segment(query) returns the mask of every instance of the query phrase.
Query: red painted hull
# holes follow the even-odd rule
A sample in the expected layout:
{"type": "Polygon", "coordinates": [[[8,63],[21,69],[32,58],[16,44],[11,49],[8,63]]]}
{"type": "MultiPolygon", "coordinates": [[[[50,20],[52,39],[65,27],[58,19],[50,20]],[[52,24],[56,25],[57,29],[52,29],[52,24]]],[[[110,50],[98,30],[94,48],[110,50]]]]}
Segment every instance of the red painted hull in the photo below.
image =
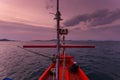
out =
{"type": "MultiPolygon", "coordinates": [[[[66,59],[65,64],[66,62],[65,67],[64,76],[64,80],[89,80],[89,79],[86,75],[82,70],[82,69],[79,68],[81,67],[78,68],[76,73],[72,73],[70,70],[71,67],[74,63],[71,56],[67,56],[66,54],[66,59]]],[[[52,63],[45,71],[40,77],[38,80],[57,80],[55,78],[55,74],[50,75],[52,74],[50,74],[52,68],[55,68],[56,63],[52,63]]],[[[62,79],[63,74],[62,76],[63,71],[62,73],[63,69],[63,57],[61,54],[60,58],[59,71],[59,80],[63,80],[62,79]]]]}

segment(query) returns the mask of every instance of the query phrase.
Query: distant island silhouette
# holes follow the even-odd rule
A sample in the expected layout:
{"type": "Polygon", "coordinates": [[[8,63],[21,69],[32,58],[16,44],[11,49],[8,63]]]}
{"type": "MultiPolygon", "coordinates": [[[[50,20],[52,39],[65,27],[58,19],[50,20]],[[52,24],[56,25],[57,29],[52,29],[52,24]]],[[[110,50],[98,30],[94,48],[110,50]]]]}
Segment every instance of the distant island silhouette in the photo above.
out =
{"type": "MultiPolygon", "coordinates": [[[[104,42],[107,41],[107,42],[109,41],[109,42],[112,42],[115,41],[115,40],[66,40],[66,42],[74,42],[75,41],[75,42],[96,42],[97,41],[98,42],[98,41],[101,41],[104,42]]],[[[56,39],[50,39],[50,40],[27,40],[32,42],[47,42],[47,41],[54,41],[55,43],[56,39]]],[[[0,39],[0,41],[24,41],[24,40],[15,40],[13,39],[11,40],[11,39],[3,38],[3,39],[0,39]]],[[[61,40],[61,41],[63,41],[61,40]]],[[[118,41],[116,40],[116,41],[118,41]]]]}
{"type": "Polygon", "coordinates": [[[4,39],[0,39],[0,41],[16,41],[14,40],[4,39]]]}

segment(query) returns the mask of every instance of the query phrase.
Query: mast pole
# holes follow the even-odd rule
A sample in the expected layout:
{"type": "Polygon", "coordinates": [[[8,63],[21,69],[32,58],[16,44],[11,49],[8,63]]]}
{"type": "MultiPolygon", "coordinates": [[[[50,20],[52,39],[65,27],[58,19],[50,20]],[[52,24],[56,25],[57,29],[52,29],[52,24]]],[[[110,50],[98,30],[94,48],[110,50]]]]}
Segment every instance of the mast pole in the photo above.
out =
{"type": "Polygon", "coordinates": [[[60,25],[61,15],[59,9],[59,0],[57,0],[57,10],[56,15],[57,29],[57,48],[56,61],[56,80],[59,80],[59,63],[60,49],[60,32],[59,34],[60,30],[60,25]]]}

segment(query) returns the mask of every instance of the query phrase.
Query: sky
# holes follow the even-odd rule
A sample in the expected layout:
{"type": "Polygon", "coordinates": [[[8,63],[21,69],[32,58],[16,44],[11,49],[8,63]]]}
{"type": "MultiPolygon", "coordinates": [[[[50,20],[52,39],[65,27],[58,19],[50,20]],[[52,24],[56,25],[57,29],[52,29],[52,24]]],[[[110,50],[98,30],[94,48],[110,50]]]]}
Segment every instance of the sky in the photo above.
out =
{"type": "MultiPolygon", "coordinates": [[[[120,35],[120,0],[60,0],[60,9],[62,16],[61,16],[63,20],[61,22],[61,27],[69,29],[69,35],[66,36],[67,39],[72,40],[120,40],[119,33],[120,35]]],[[[7,38],[7,39],[22,40],[45,40],[56,39],[56,21],[54,20],[56,11],[56,0],[0,0],[0,39],[7,38]]]]}

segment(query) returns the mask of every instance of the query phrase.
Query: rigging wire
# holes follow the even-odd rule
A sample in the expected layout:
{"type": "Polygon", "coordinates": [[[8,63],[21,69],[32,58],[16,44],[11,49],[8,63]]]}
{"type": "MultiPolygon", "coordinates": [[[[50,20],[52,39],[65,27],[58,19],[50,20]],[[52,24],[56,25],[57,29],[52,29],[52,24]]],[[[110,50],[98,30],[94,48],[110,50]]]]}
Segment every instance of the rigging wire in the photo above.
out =
{"type": "Polygon", "coordinates": [[[17,47],[22,49],[28,52],[41,56],[51,59],[52,59],[52,57],[45,55],[41,54],[37,52],[32,51],[27,49],[22,48],[24,47],[17,46],[17,47]]]}

